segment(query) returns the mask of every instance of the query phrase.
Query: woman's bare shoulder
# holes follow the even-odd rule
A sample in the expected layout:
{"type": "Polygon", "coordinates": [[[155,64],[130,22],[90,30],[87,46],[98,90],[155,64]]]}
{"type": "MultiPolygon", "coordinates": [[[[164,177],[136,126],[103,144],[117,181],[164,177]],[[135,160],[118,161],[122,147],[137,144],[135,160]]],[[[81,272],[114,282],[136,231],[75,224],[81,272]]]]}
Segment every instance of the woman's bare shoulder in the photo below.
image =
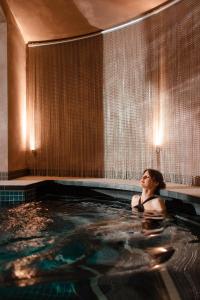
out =
{"type": "Polygon", "coordinates": [[[154,208],[155,209],[159,211],[165,211],[166,209],[165,202],[162,198],[158,196],[157,198],[153,199],[152,204],[152,205],[154,208]]]}
{"type": "Polygon", "coordinates": [[[133,195],[131,201],[131,207],[133,207],[137,205],[140,197],[140,195],[133,195]]]}

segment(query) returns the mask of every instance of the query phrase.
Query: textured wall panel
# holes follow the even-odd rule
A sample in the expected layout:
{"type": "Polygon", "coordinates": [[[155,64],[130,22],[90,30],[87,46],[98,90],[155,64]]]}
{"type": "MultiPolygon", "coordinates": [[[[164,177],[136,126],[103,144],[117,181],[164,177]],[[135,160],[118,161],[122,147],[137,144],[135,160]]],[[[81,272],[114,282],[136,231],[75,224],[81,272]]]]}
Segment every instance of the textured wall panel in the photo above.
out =
{"type": "Polygon", "coordinates": [[[29,155],[31,167],[35,174],[50,175],[94,176],[103,176],[104,163],[103,158],[104,152],[103,129],[102,82],[102,39],[99,37],[95,39],[89,39],[78,42],[34,48],[29,48],[29,75],[28,79],[29,117],[28,115],[29,122],[30,142],[35,143],[36,151],[35,155],[29,155]]]}
{"type": "Polygon", "coordinates": [[[122,30],[107,34],[104,39],[104,68],[105,146],[106,153],[105,166],[106,174],[110,177],[139,177],[142,170],[148,167],[159,168],[164,173],[167,180],[191,184],[200,173],[200,164],[199,160],[200,146],[200,76],[199,72],[200,64],[200,6],[199,1],[189,1],[183,1],[161,13],[151,17],[144,21],[122,30]],[[158,134],[162,135],[161,153],[156,153],[155,140],[158,134]]]}
{"type": "MultiPolygon", "coordinates": [[[[7,140],[8,142],[8,105],[7,84],[8,86],[7,77],[7,27],[6,23],[3,22],[3,17],[1,17],[0,20],[0,172],[7,172],[8,170],[8,145],[7,140]]],[[[1,180],[1,176],[0,174],[0,178],[1,180]]]]}

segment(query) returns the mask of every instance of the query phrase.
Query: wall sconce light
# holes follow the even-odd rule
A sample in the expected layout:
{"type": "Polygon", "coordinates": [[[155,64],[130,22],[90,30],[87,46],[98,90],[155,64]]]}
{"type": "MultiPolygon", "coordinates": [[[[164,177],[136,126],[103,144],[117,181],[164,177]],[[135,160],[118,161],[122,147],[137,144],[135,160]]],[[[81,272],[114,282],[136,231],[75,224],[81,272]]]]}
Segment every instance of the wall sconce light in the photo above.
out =
{"type": "Polygon", "coordinates": [[[161,145],[156,145],[156,153],[159,154],[160,154],[161,150],[161,145]]]}
{"type": "Polygon", "coordinates": [[[163,143],[163,131],[161,126],[159,126],[161,124],[158,124],[158,126],[160,127],[157,128],[156,132],[155,141],[155,145],[156,149],[160,149],[163,143]]]}
{"type": "Polygon", "coordinates": [[[30,141],[29,139],[30,150],[31,152],[35,152],[36,150],[36,149],[35,134],[34,131],[30,132],[30,141]]]}
{"type": "Polygon", "coordinates": [[[161,166],[161,149],[162,151],[161,145],[155,145],[156,155],[156,159],[157,169],[160,170],[161,166]]]}
{"type": "Polygon", "coordinates": [[[32,149],[31,152],[33,156],[36,156],[37,152],[36,149],[32,149]]]}
{"type": "Polygon", "coordinates": [[[157,125],[158,127],[156,131],[155,142],[155,148],[157,156],[159,154],[160,154],[162,148],[163,138],[163,130],[161,125],[163,124],[159,124],[157,125]]]}
{"type": "Polygon", "coordinates": [[[155,145],[156,159],[156,166],[159,171],[161,168],[161,154],[162,146],[163,136],[161,128],[158,128],[156,137],[155,141],[155,145]]]}

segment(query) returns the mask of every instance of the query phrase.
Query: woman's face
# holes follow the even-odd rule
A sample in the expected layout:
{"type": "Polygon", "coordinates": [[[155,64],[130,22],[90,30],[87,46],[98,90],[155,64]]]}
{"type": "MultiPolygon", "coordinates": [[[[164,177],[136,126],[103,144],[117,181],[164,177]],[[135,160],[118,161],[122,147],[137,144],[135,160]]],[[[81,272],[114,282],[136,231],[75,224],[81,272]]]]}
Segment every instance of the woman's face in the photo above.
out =
{"type": "Polygon", "coordinates": [[[140,183],[143,189],[144,188],[151,189],[155,190],[157,188],[158,184],[153,178],[150,177],[152,176],[150,176],[148,171],[146,171],[142,176],[140,180],[140,183]]]}

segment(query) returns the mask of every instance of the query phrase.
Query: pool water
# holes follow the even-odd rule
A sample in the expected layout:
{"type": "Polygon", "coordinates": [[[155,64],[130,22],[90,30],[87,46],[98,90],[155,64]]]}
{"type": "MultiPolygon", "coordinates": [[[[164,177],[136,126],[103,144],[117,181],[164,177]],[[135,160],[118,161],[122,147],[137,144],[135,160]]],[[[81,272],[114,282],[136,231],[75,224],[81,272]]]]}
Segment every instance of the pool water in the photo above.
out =
{"type": "Polygon", "coordinates": [[[199,234],[199,221],[190,222],[190,218],[174,216],[151,215],[132,212],[130,208],[130,201],[114,197],[103,195],[97,192],[50,196],[42,200],[18,205],[17,206],[1,208],[0,227],[0,299],[82,299],[86,300],[95,299],[115,299],[200,299],[199,263],[200,259],[199,234]]]}

